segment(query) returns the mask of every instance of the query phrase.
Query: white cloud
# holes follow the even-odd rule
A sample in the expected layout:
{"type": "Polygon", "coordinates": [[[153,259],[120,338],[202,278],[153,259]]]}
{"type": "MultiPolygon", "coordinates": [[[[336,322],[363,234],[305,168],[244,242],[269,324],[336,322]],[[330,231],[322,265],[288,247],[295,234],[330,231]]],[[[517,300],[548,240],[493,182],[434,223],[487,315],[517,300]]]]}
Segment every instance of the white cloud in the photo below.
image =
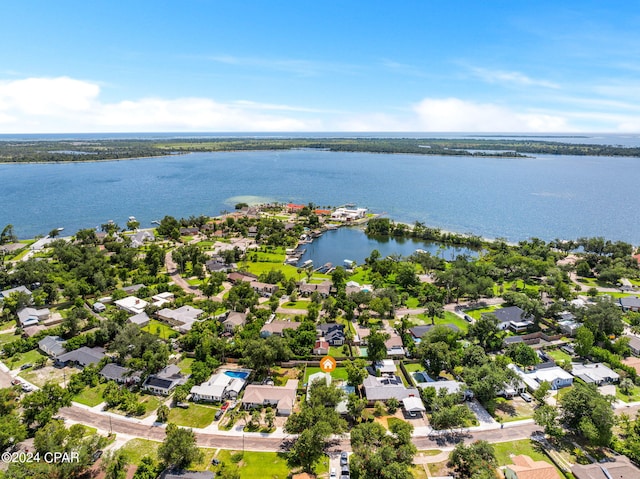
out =
{"type": "Polygon", "coordinates": [[[157,98],[146,98],[110,103],[100,101],[100,87],[96,83],[64,77],[54,78],[33,78],[0,82],[0,121],[3,133],[92,132],[197,131],[292,131],[319,130],[323,128],[318,120],[308,120],[286,115],[281,112],[304,110],[284,105],[272,105],[241,101],[229,104],[217,102],[211,99],[194,97],[169,99],[157,98]]]}
{"type": "Polygon", "coordinates": [[[509,85],[529,87],[536,86],[547,88],[556,89],[561,87],[557,84],[546,80],[534,79],[520,72],[513,71],[489,70],[485,68],[474,67],[470,69],[476,76],[488,83],[497,83],[509,85]]]}
{"type": "Polygon", "coordinates": [[[414,106],[418,131],[449,131],[472,132],[565,132],[571,130],[565,119],[559,116],[537,113],[523,112],[519,113],[505,107],[496,104],[465,101],[457,98],[435,99],[427,98],[414,106]]]}

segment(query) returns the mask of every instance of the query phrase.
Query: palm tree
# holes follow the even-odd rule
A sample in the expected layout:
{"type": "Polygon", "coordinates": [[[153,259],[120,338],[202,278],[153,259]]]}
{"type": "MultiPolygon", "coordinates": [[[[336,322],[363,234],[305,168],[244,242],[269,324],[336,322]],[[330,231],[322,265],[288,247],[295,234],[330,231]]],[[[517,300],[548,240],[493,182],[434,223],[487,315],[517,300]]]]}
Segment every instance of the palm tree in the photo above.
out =
{"type": "Polygon", "coordinates": [[[442,304],[434,301],[429,301],[425,306],[425,314],[431,318],[432,325],[435,325],[435,317],[441,317],[444,313],[444,308],[442,304]]]}

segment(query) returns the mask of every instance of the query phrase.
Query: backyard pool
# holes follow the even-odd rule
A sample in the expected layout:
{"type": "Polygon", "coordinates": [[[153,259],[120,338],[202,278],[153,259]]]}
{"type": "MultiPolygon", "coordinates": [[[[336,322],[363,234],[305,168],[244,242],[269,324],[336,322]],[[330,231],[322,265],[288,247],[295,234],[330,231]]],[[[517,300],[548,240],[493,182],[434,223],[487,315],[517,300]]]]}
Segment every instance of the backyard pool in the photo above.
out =
{"type": "Polygon", "coordinates": [[[226,370],[225,369],[224,374],[230,377],[235,378],[245,379],[249,376],[250,372],[246,371],[236,371],[226,370]]]}

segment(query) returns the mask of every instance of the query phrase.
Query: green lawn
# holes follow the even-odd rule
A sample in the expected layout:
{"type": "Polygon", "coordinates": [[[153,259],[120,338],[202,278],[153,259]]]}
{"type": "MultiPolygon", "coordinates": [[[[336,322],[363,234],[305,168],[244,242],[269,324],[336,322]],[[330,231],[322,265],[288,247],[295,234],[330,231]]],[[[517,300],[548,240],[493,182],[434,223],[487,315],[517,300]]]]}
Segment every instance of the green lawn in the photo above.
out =
{"type": "Polygon", "coordinates": [[[630,391],[632,393],[629,395],[627,395],[622,392],[619,387],[616,386],[616,398],[624,402],[633,402],[640,401],[640,387],[636,386],[630,391]]]}
{"type": "Polygon", "coordinates": [[[176,425],[197,428],[204,428],[213,422],[215,414],[219,408],[213,406],[189,403],[189,408],[185,409],[177,407],[170,409],[169,418],[168,422],[175,423],[176,425]]]}
{"type": "Polygon", "coordinates": [[[338,357],[343,357],[348,356],[348,352],[346,355],[343,351],[343,347],[341,346],[336,347],[332,346],[330,346],[328,354],[329,355],[335,358],[338,357]]]}
{"type": "Polygon", "coordinates": [[[20,336],[13,333],[6,333],[4,334],[0,334],[0,348],[6,344],[7,344],[20,338],[20,336]]]}
{"type": "Polygon", "coordinates": [[[556,362],[558,361],[571,362],[571,356],[563,351],[559,348],[555,348],[557,349],[550,349],[543,351],[556,362]]]}
{"type": "Polygon", "coordinates": [[[308,309],[310,302],[311,301],[290,301],[285,303],[284,303],[280,306],[285,309],[308,309]]]}
{"type": "Polygon", "coordinates": [[[203,284],[203,280],[196,278],[192,278],[194,279],[188,279],[187,282],[190,286],[194,286],[198,287],[202,285],[203,284]]]}
{"type": "Polygon", "coordinates": [[[137,438],[131,440],[124,444],[122,450],[127,456],[131,464],[139,464],[141,460],[144,456],[149,456],[157,459],[157,451],[162,442],[153,441],[144,439],[137,438]]]}
{"type": "MultiPolygon", "coordinates": [[[[437,317],[435,319],[435,324],[452,324],[459,328],[463,333],[466,333],[468,329],[469,323],[455,314],[445,310],[443,318],[437,317]]],[[[427,325],[431,324],[431,317],[424,314],[419,314],[418,318],[422,320],[422,323],[427,325]]]]}
{"type": "Polygon", "coordinates": [[[281,271],[287,279],[292,277],[297,281],[301,280],[306,275],[303,273],[298,273],[296,267],[289,265],[275,263],[245,262],[239,263],[239,269],[244,270],[259,276],[262,274],[267,273],[273,269],[277,271],[281,271]]]}
{"type": "Polygon", "coordinates": [[[171,327],[164,323],[155,319],[151,319],[148,325],[141,329],[145,331],[158,336],[164,339],[168,339],[172,334],[176,333],[171,327]]]}
{"type": "Polygon", "coordinates": [[[498,443],[493,444],[498,462],[499,465],[513,464],[510,458],[510,455],[518,455],[522,454],[527,455],[536,461],[543,460],[547,462],[551,462],[547,455],[546,455],[536,443],[527,439],[522,440],[498,443]]]}
{"type": "MultiPolygon", "coordinates": [[[[25,364],[29,363],[34,364],[39,358],[46,357],[36,349],[23,353],[21,353],[16,355],[12,358],[5,361],[6,364],[13,369],[18,368],[25,364]]],[[[31,368],[27,370],[31,370],[31,368]]]]}
{"type": "Polygon", "coordinates": [[[246,451],[242,453],[242,458],[235,466],[230,457],[240,451],[220,450],[216,457],[227,465],[227,467],[238,467],[241,479],[284,479],[288,478],[290,473],[285,454],[272,452],[262,452],[246,451]]]}
{"type": "Polygon", "coordinates": [[[404,366],[408,373],[415,372],[420,372],[424,371],[424,368],[422,364],[418,363],[410,364],[406,364],[405,362],[404,366]]]}
{"type": "Polygon", "coordinates": [[[498,309],[498,306],[488,306],[490,307],[483,308],[479,308],[467,310],[463,312],[468,315],[475,319],[480,319],[481,315],[484,313],[492,312],[496,309],[498,309]]]}
{"type": "MultiPolygon", "coordinates": [[[[347,374],[346,369],[341,367],[337,367],[331,374],[333,379],[340,379],[347,380],[347,374]]],[[[304,383],[307,383],[309,376],[318,372],[321,372],[321,369],[318,367],[307,367],[305,372],[304,383]]]]}
{"type": "Polygon", "coordinates": [[[107,383],[103,383],[96,386],[97,387],[86,388],[72,398],[73,401],[92,407],[96,406],[103,402],[103,393],[107,383]]]}
{"type": "Polygon", "coordinates": [[[180,369],[182,373],[187,374],[191,374],[191,366],[195,360],[196,359],[192,358],[184,357],[177,365],[180,369]]]}

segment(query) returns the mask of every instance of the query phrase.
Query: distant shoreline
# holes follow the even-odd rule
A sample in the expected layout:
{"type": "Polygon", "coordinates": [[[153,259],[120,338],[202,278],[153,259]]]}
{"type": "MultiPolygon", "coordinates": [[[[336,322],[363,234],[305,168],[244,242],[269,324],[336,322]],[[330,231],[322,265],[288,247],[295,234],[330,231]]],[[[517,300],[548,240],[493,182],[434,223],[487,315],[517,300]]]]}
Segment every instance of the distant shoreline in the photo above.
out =
{"type": "Polygon", "coordinates": [[[551,155],[617,157],[640,157],[640,147],[629,147],[595,144],[565,143],[556,141],[499,137],[495,139],[459,138],[453,139],[433,138],[225,138],[141,139],[129,140],[113,139],[76,141],[72,140],[45,140],[13,142],[0,140],[0,164],[25,163],[36,163],[40,164],[115,161],[183,155],[190,153],[205,153],[255,151],[270,152],[274,151],[309,150],[329,151],[336,153],[366,153],[489,158],[525,158],[544,154],[551,155]]]}

